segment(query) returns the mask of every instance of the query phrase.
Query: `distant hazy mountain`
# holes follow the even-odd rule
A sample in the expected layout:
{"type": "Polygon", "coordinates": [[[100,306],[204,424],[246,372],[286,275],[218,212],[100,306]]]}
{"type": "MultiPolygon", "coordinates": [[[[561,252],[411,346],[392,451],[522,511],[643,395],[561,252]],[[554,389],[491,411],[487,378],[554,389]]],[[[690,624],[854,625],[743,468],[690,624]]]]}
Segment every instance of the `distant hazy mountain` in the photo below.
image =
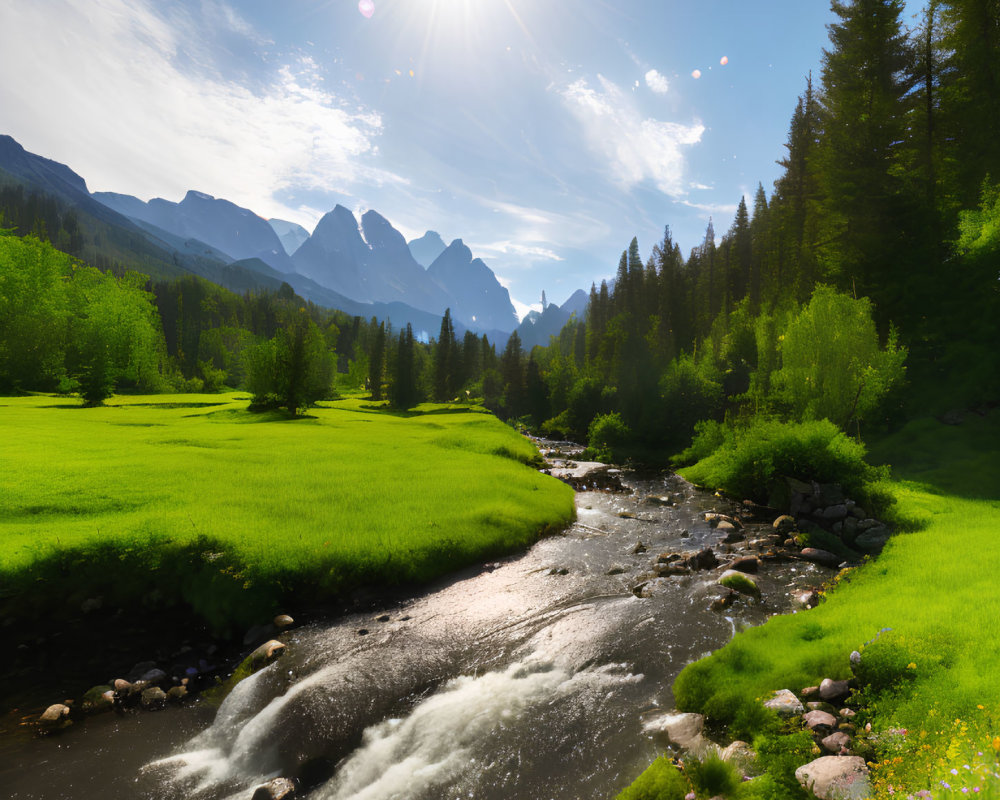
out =
{"type": "Polygon", "coordinates": [[[589,302],[589,294],[581,289],[577,289],[560,307],[569,316],[575,313],[580,320],[584,319],[589,302]]]}
{"type": "Polygon", "coordinates": [[[155,198],[146,203],[134,197],[110,192],[95,193],[93,197],[107,206],[128,217],[148,223],[180,237],[200,240],[227,254],[234,260],[258,258],[281,272],[292,272],[292,265],[276,232],[266,221],[248,209],[240,207],[230,201],[195,191],[189,191],[179,204],[160,198],[155,198]]]}
{"type": "Polygon", "coordinates": [[[589,295],[581,290],[576,290],[561,307],[550,303],[542,312],[532,311],[527,314],[517,329],[520,339],[525,350],[529,350],[536,345],[547,346],[551,336],[557,336],[574,313],[580,320],[584,318],[589,300],[589,295]]]}
{"type": "Polygon", "coordinates": [[[495,275],[481,259],[473,258],[472,252],[460,239],[456,239],[437,257],[427,270],[428,275],[440,286],[444,288],[454,298],[453,316],[468,327],[482,330],[493,329],[511,333],[517,326],[518,320],[507,290],[500,284],[495,275]]]}
{"type": "Polygon", "coordinates": [[[284,248],[286,253],[290,256],[309,238],[309,234],[307,230],[296,223],[274,218],[267,220],[278,236],[284,248]]]}
{"type": "Polygon", "coordinates": [[[421,266],[427,268],[445,251],[446,246],[443,240],[436,231],[427,231],[421,238],[410,241],[408,246],[413,257],[421,266]]]}

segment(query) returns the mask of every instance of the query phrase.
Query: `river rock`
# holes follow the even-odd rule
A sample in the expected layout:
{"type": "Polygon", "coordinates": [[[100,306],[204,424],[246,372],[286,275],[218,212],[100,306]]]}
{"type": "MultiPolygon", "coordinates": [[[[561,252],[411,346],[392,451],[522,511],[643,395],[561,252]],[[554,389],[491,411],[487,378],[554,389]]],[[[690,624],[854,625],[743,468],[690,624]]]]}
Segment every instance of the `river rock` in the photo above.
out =
{"type": "Polygon", "coordinates": [[[731,569],[727,569],[718,579],[719,584],[742,594],[759,599],[761,595],[760,590],[755,581],[744,573],[731,569]]]}
{"type": "Polygon", "coordinates": [[[740,528],[743,526],[738,519],[729,515],[713,512],[705,512],[704,517],[705,521],[709,523],[711,527],[718,527],[724,523],[732,527],[727,529],[740,528]]]}
{"type": "Polygon", "coordinates": [[[166,672],[158,668],[153,668],[142,675],[139,680],[148,684],[158,684],[168,678],[166,672]]]}
{"type": "Polygon", "coordinates": [[[780,716],[789,717],[801,715],[805,710],[802,704],[794,693],[788,689],[776,690],[772,698],[764,702],[764,706],[777,712],[780,716]]]}
{"type": "Polygon", "coordinates": [[[670,564],[682,560],[684,557],[677,553],[663,553],[658,556],[657,561],[658,564],[670,564]]]}
{"type": "Polygon", "coordinates": [[[822,681],[819,688],[820,698],[829,703],[833,703],[846,698],[850,691],[848,681],[844,680],[834,680],[827,678],[822,681]]]}
{"type": "Polygon", "coordinates": [[[821,746],[829,753],[836,756],[843,755],[850,755],[851,737],[845,732],[837,731],[822,739],[821,746]]]}
{"type": "Polygon", "coordinates": [[[143,690],[141,694],[141,704],[143,708],[150,709],[160,708],[164,705],[167,699],[166,693],[160,688],[156,686],[152,686],[143,690]]]}
{"type": "Polygon", "coordinates": [[[178,702],[184,699],[188,693],[187,685],[178,685],[180,686],[175,686],[169,689],[166,694],[168,700],[178,702]]]}
{"type": "Polygon", "coordinates": [[[291,780],[286,778],[277,778],[257,787],[252,796],[251,800],[283,800],[294,797],[296,788],[295,783],[291,780]]]}
{"type": "Polygon", "coordinates": [[[37,721],[40,728],[46,731],[52,731],[59,730],[71,724],[69,706],[60,703],[50,705],[40,716],[37,721]]]}
{"type": "Polygon", "coordinates": [[[641,541],[637,541],[635,545],[630,549],[629,553],[633,555],[643,554],[647,552],[647,548],[641,541]]]}
{"type": "Polygon", "coordinates": [[[619,565],[611,567],[605,574],[609,576],[613,576],[623,574],[626,572],[625,568],[619,565]]]}
{"type": "Polygon", "coordinates": [[[736,740],[729,745],[720,752],[720,757],[724,760],[732,764],[746,777],[753,777],[757,774],[756,763],[756,754],[752,748],[747,742],[736,740]]]}
{"type": "Polygon", "coordinates": [[[854,541],[854,547],[859,550],[865,553],[874,555],[880,553],[890,538],[891,534],[887,528],[879,526],[869,529],[858,535],[854,541]]]}
{"type": "Polygon", "coordinates": [[[653,573],[658,577],[672,577],[689,575],[692,571],[682,562],[676,562],[674,563],[657,563],[653,568],[653,573]]]}
{"type": "Polygon", "coordinates": [[[693,570],[706,570],[715,568],[719,563],[714,551],[710,548],[706,548],[689,557],[686,561],[687,565],[693,570]]]}
{"type": "Polygon", "coordinates": [[[801,785],[821,800],[864,800],[870,797],[872,792],[868,769],[863,758],[854,756],[848,757],[824,756],[797,769],[794,775],[801,785]]]}
{"type": "Polygon", "coordinates": [[[705,753],[710,743],[703,735],[704,723],[704,718],[701,714],[687,713],[661,713],[646,719],[643,724],[645,731],[666,740],[669,744],[680,750],[691,753],[699,757],[705,753]]]}
{"type": "Polygon", "coordinates": [[[750,574],[756,574],[759,569],[759,560],[755,557],[749,556],[735,559],[729,564],[728,569],[750,574]]]}
{"type": "Polygon", "coordinates": [[[649,496],[645,498],[645,503],[652,506],[669,507],[676,505],[672,498],[665,496],[649,496]]]}
{"type": "Polygon", "coordinates": [[[90,714],[94,714],[111,710],[114,703],[114,689],[108,685],[94,686],[86,692],[82,697],[81,707],[84,712],[90,714]]]}
{"type": "Polygon", "coordinates": [[[294,620],[290,615],[284,614],[279,614],[273,618],[273,624],[279,631],[290,627],[294,624],[294,620]]]}
{"type": "Polygon", "coordinates": [[[135,683],[141,680],[143,675],[157,668],[156,662],[150,661],[136,663],[125,677],[130,683],[135,683]]]}
{"type": "Polygon", "coordinates": [[[843,560],[841,557],[831,552],[816,548],[806,547],[800,551],[799,555],[801,559],[818,565],[836,569],[843,560]]]}
{"type": "Polygon", "coordinates": [[[817,710],[805,713],[802,718],[806,728],[815,733],[823,735],[827,735],[835,730],[837,726],[837,721],[836,717],[826,712],[817,710]]]}
{"type": "Polygon", "coordinates": [[[848,515],[848,509],[846,505],[841,503],[842,504],[833,505],[828,507],[823,510],[822,515],[824,519],[830,522],[835,522],[844,520],[848,515]]]}

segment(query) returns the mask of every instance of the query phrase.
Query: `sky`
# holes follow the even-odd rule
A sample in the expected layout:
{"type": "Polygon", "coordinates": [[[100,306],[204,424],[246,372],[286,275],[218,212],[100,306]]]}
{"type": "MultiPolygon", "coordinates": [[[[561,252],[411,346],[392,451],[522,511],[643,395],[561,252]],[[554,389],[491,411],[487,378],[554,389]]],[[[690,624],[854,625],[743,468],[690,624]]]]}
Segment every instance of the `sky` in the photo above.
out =
{"type": "Polygon", "coordinates": [[[410,240],[434,229],[447,242],[460,237],[494,270],[522,314],[546,292],[549,301],[561,303],[575,290],[614,276],[621,253],[635,235],[645,259],[668,225],[685,254],[703,240],[710,216],[719,236],[731,225],[740,196],[752,197],[759,181],[769,193],[780,172],[789,120],[811,70],[818,79],[831,11],[822,0],[360,0],[2,0],[0,14],[0,128],[30,151],[67,164],[86,179],[90,189],[179,201],[190,188],[228,199],[259,214],[298,222],[309,230],[338,203],[360,213],[375,208],[410,240]]]}

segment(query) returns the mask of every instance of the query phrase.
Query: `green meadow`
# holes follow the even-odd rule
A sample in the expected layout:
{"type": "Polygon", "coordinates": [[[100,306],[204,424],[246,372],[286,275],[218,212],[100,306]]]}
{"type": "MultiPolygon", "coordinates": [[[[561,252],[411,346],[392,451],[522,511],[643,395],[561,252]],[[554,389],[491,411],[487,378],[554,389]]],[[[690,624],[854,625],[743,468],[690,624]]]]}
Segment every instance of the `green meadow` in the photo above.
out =
{"type": "Polygon", "coordinates": [[[290,419],[279,412],[249,413],[245,394],[118,397],[97,408],[81,408],[77,401],[47,395],[0,400],[0,507],[0,592],[15,614],[58,614],[99,596],[106,606],[187,604],[218,629],[255,622],[285,604],[324,602],[362,586],[393,586],[423,583],[457,568],[522,548],[574,518],[572,489],[532,468],[539,455],[530,442],[491,416],[466,407],[422,406],[408,415],[395,415],[355,399],[321,404],[305,418],[290,419]]]}
{"type": "Polygon", "coordinates": [[[984,417],[970,413],[961,426],[947,426],[933,419],[917,420],[871,447],[872,460],[892,461],[894,468],[895,515],[904,530],[892,539],[881,557],[835,580],[818,608],[770,620],[766,625],[743,632],[716,654],[686,667],[673,686],[679,708],[702,712],[730,726],[730,733],[746,737],[761,731],[763,722],[752,701],[782,688],[801,689],[825,677],[850,678],[849,653],[860,650],[861,724],[872,723],[876,744],[867,757],[872,763],[877,797],[931,789],[935,798],[957,796],[988,788],[982,777],[1000,770],[1000,710],[996,688],[1000,656],[1000,477],[1000,414],[984,417]]]}

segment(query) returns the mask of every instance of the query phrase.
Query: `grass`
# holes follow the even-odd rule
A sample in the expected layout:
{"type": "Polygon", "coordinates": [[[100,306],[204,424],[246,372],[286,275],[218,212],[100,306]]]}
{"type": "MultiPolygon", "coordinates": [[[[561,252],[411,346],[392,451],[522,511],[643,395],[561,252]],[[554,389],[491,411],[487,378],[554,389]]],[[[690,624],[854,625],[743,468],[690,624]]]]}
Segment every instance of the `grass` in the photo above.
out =
{"type": "Polygon", "coordinates": [[[574,514],[572,490],[528,467],[539,457],[533,445],[487,413],[428,406],[403,417],[364,408],[352,398],[310,410],[308,418],[291,420],[279,413],[249,414],[245,394],[115,397],[102,408],[83,409],[74,400],[40,396],[0,399],[0,423],[4,469],[0,477],[0,589],[19,613],[58,613],[58,606],[103,594],[106,603],[186,602],[216,627],[253,622],[284,602],[312,602],[335,597],[362,585],[394,585],[424,582],[454,569],[527,546],[544,530],[564,525],[574,514]]]}
{"type": "Polygon", "coordinates": [[[963,787],[974,794],[997,793],[1000,708],[996,687],[1000,657],[1000,535],[1000,413],[985,418],[973,415],[957,428],[930,419],[918,420],[872,446],[871,457],[895,464],[896,514],[907,519],[911,532],[895,535],[878,559],[839,577],[818,608],[773,619],[763,626],[743,632],[718,652],[685,668],[673,686],[681,710],[702,712],[722,722],[734,723],[750,703],[780,688],[801,689],[824,677],[849,678],[848,654],[854,649],[861,651],[862,722],[871,721],[876,742],[871,756],[877,797],[928,792],[935,798],[953,796],[952,778],[976,771],[985,781],[976,792],[969,781],[963,787]]]}

